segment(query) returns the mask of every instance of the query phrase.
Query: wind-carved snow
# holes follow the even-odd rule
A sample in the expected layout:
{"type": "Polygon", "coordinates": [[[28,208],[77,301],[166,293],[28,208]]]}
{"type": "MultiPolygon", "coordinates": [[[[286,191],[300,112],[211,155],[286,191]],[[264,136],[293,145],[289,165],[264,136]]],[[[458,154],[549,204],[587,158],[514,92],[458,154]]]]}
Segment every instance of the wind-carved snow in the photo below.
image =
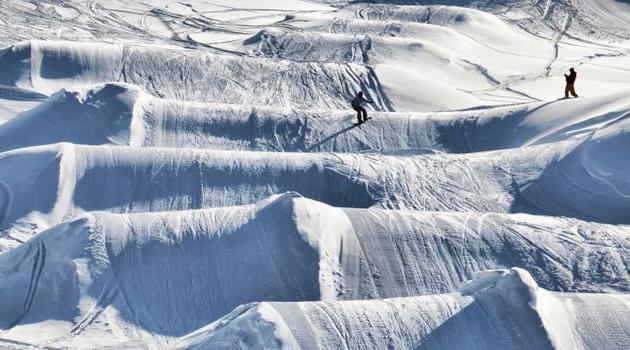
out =
{"type": "Polygon", "coordinates": [[[403,5],[326,1],[208,1],[133,3],[118,0],[33,2],[17,0],[0,7],[0,125],[0,347],[127,348],[448,348],[492,348],[625,349],[629,347],[630,195],[628,65],[628,5],[610,0],[542,1],[397,1],[403,5]],[[375,103],[366,106],[372,120],[357,126],[349,102],[360,89],[375,103]],[[577,69],[579,99],[560,99],[569,66],[577,69]]]}
{"type": "Polygon", "coordinates": [[[451,349],[471,348],[500,349],[508,348],[519,349],[555,349],[560,348],[585,349],[604,344],[609,348],[622,348],[629,345],[628,340],[616,335],[617,330],[625,335],[630,331],[628,323],[620,322],[630,314],[627,295],[555,293],[540,288],[526,271],[515,268],[508,270],[493,270],[477,274],[474,279],[453,293],[371,301],[277,303],[269,302],[254,304],[238,310],[222,319],[183,338],[175,346],[180,349],[203,349],[209,346],[221,349],[260,346],[260,339],[272,339],[283,346],[301,348],[315,346],[319,348],[378,348],[451,349]],[[260,325],[260,327],[240,327],[246,322],[260,325]],[[602,331],[593,332],[593,328],[602,331]]]}
{"type": "Polygon", "coordinates": [[[608,123],[599,131],[577,139],[530,147],[478,153],[474,156],[449,154],[395,156],[391,155],[253,152],[237,152],[192,149],[101,146],[80,146],[69,144],[46,145],[9,151],[0,156],[0,179],[9,189],[5,200],[2,226],[11,235],[19,234],[21,240],[27,238],[33,227],[46,227],[82,211],[103,210],[115,212],[159,211],[237,205],[259,200],[278,192],[293,191],[331,205],[347,207],[376,207],[423,210],[551,214],[612,223],[628,223],[626,213],[630,205],[627,179],[623,176],[628,166],[617,150],[627,146],[627,134],[623,131],[610,131],[629,122],[625,119],[608,123]],[[608,154],[615,162],[603,162],[592,154],[608,154]],[[34,198],[28,193],[36,189],[40,196],[34,198]],[[171,183],[172,175],[179,179],[175,184],[171,183]],[[26,168],[32,169],[26,173],[16,170],[26,168]]]}
{"type": "Polygon", "coordinates": [[[630,243],[630,232],[626,226],[604,226],[568,219],[540,218],[524,215],[489,215],[334,208],[287,192],[252,205],[178,212],[122,214],[93,213],[76,220],[58,225],[0,257],[3,278],[0,288],[6,297],[0,302],[5,312],[0,319],[3,328],[13,327],[8,334],[30,331],[38,327],[32,318],[43,313],[61,322],[57,327],[78,336],[93,323],[115,314],[120,327],[129,324],[165,338],[182,336],[218,319],[239,305],[259,301],[328,301],[403,297],[452,291],[479,271],[514,266],[526,268],[540,285],[555,291],[627,291],[630,287],[629,260],[623,247],[630,243]],[[26,296],[30,302],[24,307],[20,302],[26,296]],[[207,278],[190,278],[190,274],[207,278]]]}
{"type": "Polygon", "coordinates": [[[83,43],[30,41],[9,47],[0,58],[0,62],[14,63],[17,59],[30,61],[30,67],[20,67],[29,80],[22,76],[0,80],[2,84],[24,87],[48,94],[70,85],[114,81],[137,84],[156,96],[195,101],[208,101],[228,103],[273,105],[282,107],[331,108],[346,107],[347,99],[354,91],[365,89],[367,95],[375,101],[375,108],[382,110],[393,110],[392,106],[380,89],[379,80],[371,68],[359,65],[322,64],[253,59],[246,57],[236,57],[184,50],[132,46],[83,43]]]}

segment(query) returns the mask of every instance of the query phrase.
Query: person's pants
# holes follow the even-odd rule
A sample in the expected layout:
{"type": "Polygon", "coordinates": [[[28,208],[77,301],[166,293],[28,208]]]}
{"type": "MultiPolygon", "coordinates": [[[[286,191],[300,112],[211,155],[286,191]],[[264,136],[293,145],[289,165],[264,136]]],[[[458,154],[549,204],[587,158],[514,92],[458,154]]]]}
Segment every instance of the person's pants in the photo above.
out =
{"type": "Polygon", "coordinates": [[[367,119],[367,112],[363,107],[357,106],[352,106],[352,107],[356,112],[357,110],[357,119],[359,123],[365,122],[367,119]]]}
{"type": "Polygon", "coordinates": [[[575,91],[574,85],[575,84],[569,83],[566,84],[565,93],[565,98],[567,98],[569,97],[569,93],[574,97],[578,97],[578,96],[575,91]]]}

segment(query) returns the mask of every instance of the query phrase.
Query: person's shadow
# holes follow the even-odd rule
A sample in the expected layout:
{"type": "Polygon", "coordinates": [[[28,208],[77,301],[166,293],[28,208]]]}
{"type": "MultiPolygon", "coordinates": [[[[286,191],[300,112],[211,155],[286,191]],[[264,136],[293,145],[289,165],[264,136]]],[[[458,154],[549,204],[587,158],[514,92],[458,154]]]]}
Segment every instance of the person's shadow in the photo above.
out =
{"type": "Polygon", "coordinates": [[[313,151],[322,145],[342,134],[347,132],[354,128],[359,126],[360,124],[355,123],[326,137],[322,140],[306,149],[307,152],[313,151]]]}

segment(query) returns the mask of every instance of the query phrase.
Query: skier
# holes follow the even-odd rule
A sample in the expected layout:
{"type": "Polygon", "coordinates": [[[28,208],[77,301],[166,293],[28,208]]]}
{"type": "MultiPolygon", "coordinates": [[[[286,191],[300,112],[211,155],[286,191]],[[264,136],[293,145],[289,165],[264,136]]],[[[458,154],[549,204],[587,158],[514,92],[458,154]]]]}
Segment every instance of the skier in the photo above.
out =
{"type": "Polygon", "coordinates": [[[357,115],[358,123],[361,124],[366,121],[367,121],[368,117],[367,116],[367,111],[361,106],[364,102],[369,103],[373,103],[373,101],[368,100],[364,99],[363,94],[362,92],[358,92],[358,93],[353,99],[351,103],[352,108],[357,112],[357,115]]]}
{"type": "Polygon", "coordinates": [[[569,98],[569,94],[570,92],[573,97],[578,97],[578,96],[575,91],[575,87],[574,86],[577,75],[576,70],[575,72],[574,68],[570,68],[570,75],[564,74],[566,81],[565,94],[565,98],[569,98]]]}

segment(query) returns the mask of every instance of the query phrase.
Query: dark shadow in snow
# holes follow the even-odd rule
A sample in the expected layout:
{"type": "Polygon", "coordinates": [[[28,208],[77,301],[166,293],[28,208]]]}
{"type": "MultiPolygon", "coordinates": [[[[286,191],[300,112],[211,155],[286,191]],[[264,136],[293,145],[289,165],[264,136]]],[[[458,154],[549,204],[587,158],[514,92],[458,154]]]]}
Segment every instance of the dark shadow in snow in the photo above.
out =
{"type": "MultiPolygon", "coordinates": [[[[360,125],[356,124],[353,124],[326,137],[317,143],[313,145],[306,149],[307,152],[318,151],[319,151],[319,147],[334,139],[338,136],[347,132],[353,129],[358,126],[360,125]]],[[[335,147],[331,147],[332,150],[335,147]]]]}
{"type": "Polygon", "coordinates": [[[30,49],[13,49],[13,47],[8,47],[5,49],[0,51],[0,67],[2,67],[2,74],[0,74],[0,84],[3,85],[12,86],[16,85],[17,81],[21,79],[23,72],[27,72],[31,70],[30,53],[30,49]]]}
{"type": "Polygon", "coordinates": [[[463,153],[489,151],[497,149],[497,145],[502,145],[502,148],[509,148],[521,146],[538,131],[533,127],[530,133],[521,126],[528,116],[541,109],[560,100],[555,100],[541,104],[535,108],[528,110],[526,105],[514,105],[514,112],[506,112],[506,115],[494,117],[488,117],[472,116],[468,118],[462,117],[449,124],[439,124],[436,128],[438,132],[438,141],[445,146],[449,153],[463,153]]]}
{"type": "MultiPolygon", "coordinates": [[[[50,268],[47,259],[47,248],[43,240],[35,241],[31,240],[21,256],[16,261],[15,269],[20,271],[13,276],[21,276],[13,279],[14,283],[9,285],[14,293],[7,294],[6,298],[12,298],[15,302],[7,304],[7,300],[3,300],[3,311],[0,315],[0,329],[9,329],[17,325],[36,324],[44,321],[57,320],[72,322],[79,313],[78,304],[80,297],[78,272],[73,264],[57,264],[50,268]],[[74,286],[77,288],[67,288],[67,286],[74,286]]],[[[0,293],[5,292],[0,289],[0,293]]]]}
{"type": "Polygon", "coordinates": [[[182,336],[214,321],[242,304],[266,301],[314,301],[320,299],[319,280],[319,254],[301,236],[294,220],[293,202],[282,197],[260,211],[252,220],[230,232],[204,233],[199,231],[199,227],[184,222],[179,232],[181,236],[171,234],[168,227],[157,227],[162,231],[147,241],[139,241],[133,238],[114,254],[108,245],[110,260],[121,291],[134,318],[128,320],[155,334],[174,336],[182,336]]]}
{"type": "MultiPolygon", "coordinates": [[[[0,168],[0,177],[6,174],[9,175],[3,178],[4,185],[0,186],[1,193],[0,195],[1,217],[0,229],[8,228],[14,223],[13,220],[23,217],[30,212],[49,212],[53,207],[56,200],[58,187],[57,182],[61,170],[60,165],[60,157],[47,160],[49,163],[43,163],[41,167],[35,166],[33,173],[27,176],[19,169],[13,169],[9,167],[5,169],[0,168]],[[34,191],[38,194],[33,196],[34,191]]],[[[31,164],[36,164],[40,160],[36,158],[31,159],[25,158],[32,162],[31,164]]]]}
{"type": "Polygon", "coordinates": [[[135,164],[119,164],[111,166],[100,165],[87,169],[75,187],[74,201],[77,206],[87,210],[111,210],[115,212],[139,211],[135,207],[152,211],[176,210],[226,206],[246,204],[266,198],[272,195],[289,191],[295,191],[307,197],[334,206],[368,208],[377,202],[369,192],[363,179],[356,176],[347,176],[328,166],[321,166],[315,163],[309,167],[284,168],[271,166],[272,163],[256,165],[252,162],[235,163],[200,161],[178,157],[164,162],[151,162],[143,166],[135,164]],[[238,193],[240,196],[226,196],[225,193],[238,193]]]}
{"type": "Polygon", "coordinates": [[[487,349],[554,349],[550,341],[546,331],[542,326],[540,318],[530,306],[525,303],[520,305],[514,305],[504,300],[502,295],[492,292],[492,286],[489,292],[482,292],[483,296],[475,296],[475,301],[450,317],[420,341],[414,350],[445,349],[469,349],[472,343],[487,349]]]}
{"type": "Polygon", "coordinates": [[[9,100],[22,101],[42,101],[49,97],[45,95],[38,92],[33,91],[16,87],[1,85],[0,83],[0,98],[9,100]]]}

